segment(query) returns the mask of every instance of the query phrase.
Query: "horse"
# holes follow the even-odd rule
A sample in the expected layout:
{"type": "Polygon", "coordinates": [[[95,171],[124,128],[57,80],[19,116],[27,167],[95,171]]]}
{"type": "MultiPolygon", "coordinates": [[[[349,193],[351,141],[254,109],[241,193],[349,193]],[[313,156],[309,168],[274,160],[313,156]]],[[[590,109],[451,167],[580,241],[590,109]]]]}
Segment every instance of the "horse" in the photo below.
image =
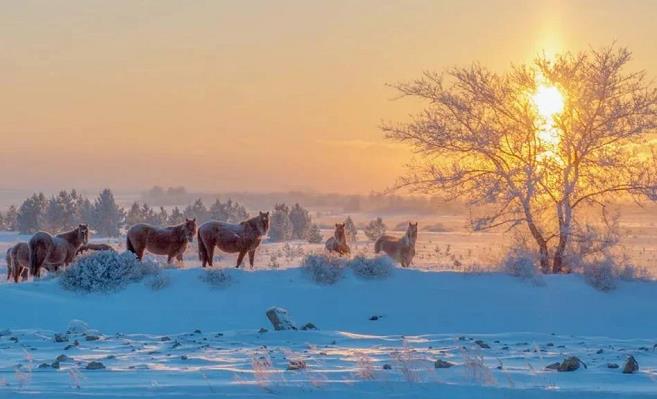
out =
{"type": "Polygon", "coordinates": [[[196,233],[196,218],[187,220],[179,225],[164,227],[159,227],[143,223],[134,225],[127,231],[127,250],[134,253],[140,261],[142,260],[145,250],[157,255],[167,255],[167,263],[170,264],[173,258],[179,261],[183,261],[183,256],[188,244],[192,242],[196,233]]]}
{"type": "Polygon", "coordinates": [[[208,265],[212,267],[215,246],[224,252],[233,253],[239,253],[237,260],[236,268],[239,268],[243,261],[244,256],[248,253],[251,268],[253,268],[254,262],[255,252],[261,241],[262,236],[266,234],[269,228],[269,212],[259,212],[259,215],[238,224],[233,224],[217,221],[209,221],[200,226],[198,232],[198,254],[204,268],[208,265]]]}
{"type": "Polygon", "coordinates": [[[345,231],[345,223],[341,224],[335,224],[335,229],[334,236],[330,238],[326,241],[325,248],[330,252],[337,252],[341,256],[350,254],[350,248],[347,243],[345,231]]]}
{"type": "Polygon", "coordinates": [[[415,245],[417,238],[417,223],[413,224],[409,222],[406,234],[400,238],[385,235],[379,238],[375,243],[375,252],[378,253],[382,250],[389,256],[399,262],[402,267],[409,267],[415,254],[415,245]]]}
{"type": "Polygon", "coordinates": [[[6,257],[7,263],[7,280],[13,279],[15,283],[18,283],[20,277],[22,281],[27,280],[29,274],[30,262],[30,255],[28,243],[19,243],[7,249],[6,257]]]}
{"type": "Polygon", "coordinates": [[[79,248],[88,243],[89,231],[87,224],[80,224],[76,229],[53,236],[46,232],[40,231],[33,235],[29,242],[30,262],[31,274],[36,277],[40,277],[41,267],[52,266],[56,272],[60,266],[66,266],[73,261],[79,248]]]}

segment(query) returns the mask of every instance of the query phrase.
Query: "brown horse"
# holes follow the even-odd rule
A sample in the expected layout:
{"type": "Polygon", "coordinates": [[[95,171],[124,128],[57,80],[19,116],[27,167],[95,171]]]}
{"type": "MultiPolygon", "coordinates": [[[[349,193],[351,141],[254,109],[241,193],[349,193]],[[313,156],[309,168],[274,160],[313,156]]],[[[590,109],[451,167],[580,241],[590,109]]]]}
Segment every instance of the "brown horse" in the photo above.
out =
{"type": "Polygon", "coordinates": [[[143,223],[134,225],[128,230],[127,237],[127,249],[135,254],[139,260],[142,260],[145,250],[157,255],[167,255],[167,262],[169,265],[174,258],[181,262],[188,243],[192,243],[196,232],[196,218],[187,220],[183,223],[178,225],[165,227],[158,227],[143,223]]]}
{"type": "Polygon", "coordinates": [[[87,251],[115,251],[113,247],[111,245],[105,244],[96,244],[90,243],[88,244],[82,245],[78,250],[76,254],[76,255],[81,254],[82,254],[87,251]]]}
{"type": "Polygon", "coordinates": [[[30,255],[28,243],[19,243],[8,249],[6,254],[7,266],[7,280],[13,279],[15,283],[18,283],[20,277],[22,281],[27,280],[29,274],[30,262],[30,255]]]}
{"type": "Polygon", "coordinates": [[[88,242],[89,230],[87,224],[80,224],[76,229],[53,236],[46,232],[38,232],[30,239],[29,244],[31,274],[36,277],[40,277],[41,267],[52,267],[56,272],[60,266],[66,266],[73,261],[79,248],[88,242]]]}
{"type": "Polygon", "coordinates": [[[330,252],[337,252],[340,256],[350,254],[350,248],[347,243],[345,231],[345,223],[341,224],[336,224],[335,229],[334,236],[328,239],[325,245],[326,249],[330,252]]]}
{"type": "Polygon", "coordinates": [[[259,215],[238,224],[232,224],[216,221],[209,221],[200,226],[198,233],[198,239],[199,257],[204,268],[207,265],[212,266],[215,245],[224,252],[233,253],[239,253],[236,266],[237,269],[242,263],[244,257],[248,252],[251,269],[253,268],[255,252],[261,241],[261,237],[265,235],[269,228],[269,212],[259,212],[259,215]]]}
{"type": "Polygon", "coordinates": [[[409,222],[406,234],[400,238],[396,238],[391,236],[385,235],[379,238],[375,243],[375,252],[378,253],[382,250],[388,255],[399,262],[404,267],[408,267],[411,263],[415,254],[415,245],[417,237],[417,223],[413,224],[409,222]]]}

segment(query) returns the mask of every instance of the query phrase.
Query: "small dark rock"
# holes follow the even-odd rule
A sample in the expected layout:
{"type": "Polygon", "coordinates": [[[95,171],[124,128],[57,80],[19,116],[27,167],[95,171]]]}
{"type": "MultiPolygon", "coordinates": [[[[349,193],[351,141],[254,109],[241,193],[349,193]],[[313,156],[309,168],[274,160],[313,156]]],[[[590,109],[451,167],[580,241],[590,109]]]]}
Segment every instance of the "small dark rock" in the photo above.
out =
{"type": "Polygon", "coordinates": [[[571,356],[571,357],[566,358],[560,365],[557,370],[560,372],[571,372],[576,370],[579,369],[580,365],[583,365],[586,369],[586,364],[582,362],[579,358],[575,356],[571,356]]]}
{"type": "Polygon", "coordinates": [[[301,330],[318,330],[318,329],[314,324],[309,322],[302,326],[301,330]]]}
{"type": "Polygon", "coordinates": [[[634,357],[630,355],[627,359],[622,372],[625,374],[631,374],[639,370],[639,365],[635,358],[634,357]]]}
{"type": "Polygon", "coordinates": [[[607,366],[607,368],[614,369],[618,369],[619,367],[619,365],[615,363],[608,363],[607,366]]]}
{"type": "Polygon", "coordinates": [[[196,329],[192,332],[195,334],[200,334],[202,333],[200,329],[196,329]]]}
{"type": "Polygon", "coordinates": [[[299,370],[304,369],[306,368],[306,364],[304,360],[300,359],[295,359],[297,360],[289,360],[287,370],[299,370]]]}
{"type": "Polygon", "coordinates": [[[559,368],[561,363],[557,362],[549,364],[544,368],[547,370],[558,370],[559,368]]]}
{"type": "Polygon", "coordinates": [[[600,349],[596,351],[596,354],[601,354],[605,351],[602,349],[600,349]]]}
{"type": "Polygon", "coordinates": [[[371,321],[375,321],[379,320],[380,317],[378,315],[374,315],[370,317],[369,320],[371,321]]]}
{"type": "Polygon", "coordinates": [[[172,349],[176,348],[180,346],[181,346],[180,342],[176,341],[172,344],[172,349]]]}
{"type": "Polygon", "coordinates": [[[266,333],[269,331],[265,328],[260,328],[258,331],[258,333],[266,333]]]}
{"type": "Polygon", "coordinates": [[[18,341],[18,338],[14,336],[13,336],[9,338],[9,340],[15,343],[19,342],[18,341]]]}
{"type": "Polygon", "coordinates": [[[51,365],[51,367],[55,369],[59,369],[60,367],[60,365],[59,361],[54,361],[51,365]]]}
{"type": "Polygon", "coordinates": [[[98,361],[91,361],[91,362],[87,364],[86,369],[89,370],[94,370],[105,369],[105,368],[104,364],[98,361]]]}
{"type": "Polygon", "coordinates": [[[218,338],[223,336],[225,334],[221,333],[218,333],[214,336],[218,338]]]}
{"type": "Polygon", "coordinates": [[[434,367],[438,369],[449,368],[454,366],[454,364],[450,362],[439,359],[434,362],[434,367]]]}
{"type": "Polygon", "coordinates": [[[69,362],[74,360],[74,359],[64,354],[60,354],[56,359],[57,362],[69,362]]]}
{"type": "Polygon", "coordinates": [[[552,347],[555,345],[552,343],[547,343],[546,346],[548,347],[552,347]]]}
{"type": "Polygon", "coordinates": [[[86,341],[96,341],[100,339],[100,337],[96,335],[86,335],[85,338],[86,341]]]}
{"type": "Polygon", "coordinates": [[[52,365],[45,363],[43,363],[38,366],[39,370],[40,369],[50,368],[51,366],[52,365]]]}
{"type": "Polygon", "coordinates": [[[382,368],[385,370],[391,370],[392,368],[390,364],[384,364],[382,368]]]}
{"type": "Polygon", "coordinates": [[[187,355],[183,355],[179,358],[182,360],[188,360],[188,356],[187,355]]]}
{"type": "Polygon", "coordinates": [[[475,343],[476,344],[481,348],[486,349],[490,349],[490,346],[488,344],[481,340],[476,340],[475,343]]]}
{"type": "Polygon", "coordinates": [[[162,342],[166,342],[171,340],[168,336],[164,336],[160,338],[161,343],[162,342]]]}
{"type": "Polygon", "coordinates": [[[54,336],[54,341],[58,343],[68,342],[69,340],[69,339],[68,335],[56,333],[54,336]]]}

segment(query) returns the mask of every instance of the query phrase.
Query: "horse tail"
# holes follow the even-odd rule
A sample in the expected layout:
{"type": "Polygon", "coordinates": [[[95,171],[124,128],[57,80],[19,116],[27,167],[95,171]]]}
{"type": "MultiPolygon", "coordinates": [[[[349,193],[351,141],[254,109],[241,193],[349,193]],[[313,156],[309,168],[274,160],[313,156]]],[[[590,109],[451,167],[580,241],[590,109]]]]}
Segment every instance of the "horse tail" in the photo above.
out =
{"type": "Polygon", "coordinates": [[[378,253],[382,250],[383,240],[381,236],[380,238],[376,240],[374,249],[376,254],[377,253],[378,253]]]}
{"type": "Polygon", "coordinates": [[[45,244],[39,236],[36,235],[31,238],[29,242],[30,264],[30,268],[32,276],[39,276],[40,272],[40,268],[46,260],[47,253],[47,249],[45,244]]]}
{"type": "Polygon", "coordinates": [[[126,237],[126,246],[127,250],[135,254],[137,253],[130,239],[129,233],[126,237]]]}
{"type": "Polygon", "coordinates": [[[197,234],[198,250],[199,258],[202,263],[202,267],[203,266],[208,262],[209,258],[205,244],[201,236],[200,231],[198,231],[197,234]]]}

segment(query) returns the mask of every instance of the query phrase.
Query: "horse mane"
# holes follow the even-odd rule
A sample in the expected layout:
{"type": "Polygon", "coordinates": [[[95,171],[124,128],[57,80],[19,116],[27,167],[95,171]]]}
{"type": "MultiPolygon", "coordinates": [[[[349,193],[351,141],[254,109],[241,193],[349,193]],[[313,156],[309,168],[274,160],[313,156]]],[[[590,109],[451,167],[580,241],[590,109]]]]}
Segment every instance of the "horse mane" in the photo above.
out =
{"type": "Polygon", "coordinates": [[[54,236],[60,238],[64,239],[69,242],[77,238],[79,227],[76,228],[70,231],[61,233],[54,236]]]}

